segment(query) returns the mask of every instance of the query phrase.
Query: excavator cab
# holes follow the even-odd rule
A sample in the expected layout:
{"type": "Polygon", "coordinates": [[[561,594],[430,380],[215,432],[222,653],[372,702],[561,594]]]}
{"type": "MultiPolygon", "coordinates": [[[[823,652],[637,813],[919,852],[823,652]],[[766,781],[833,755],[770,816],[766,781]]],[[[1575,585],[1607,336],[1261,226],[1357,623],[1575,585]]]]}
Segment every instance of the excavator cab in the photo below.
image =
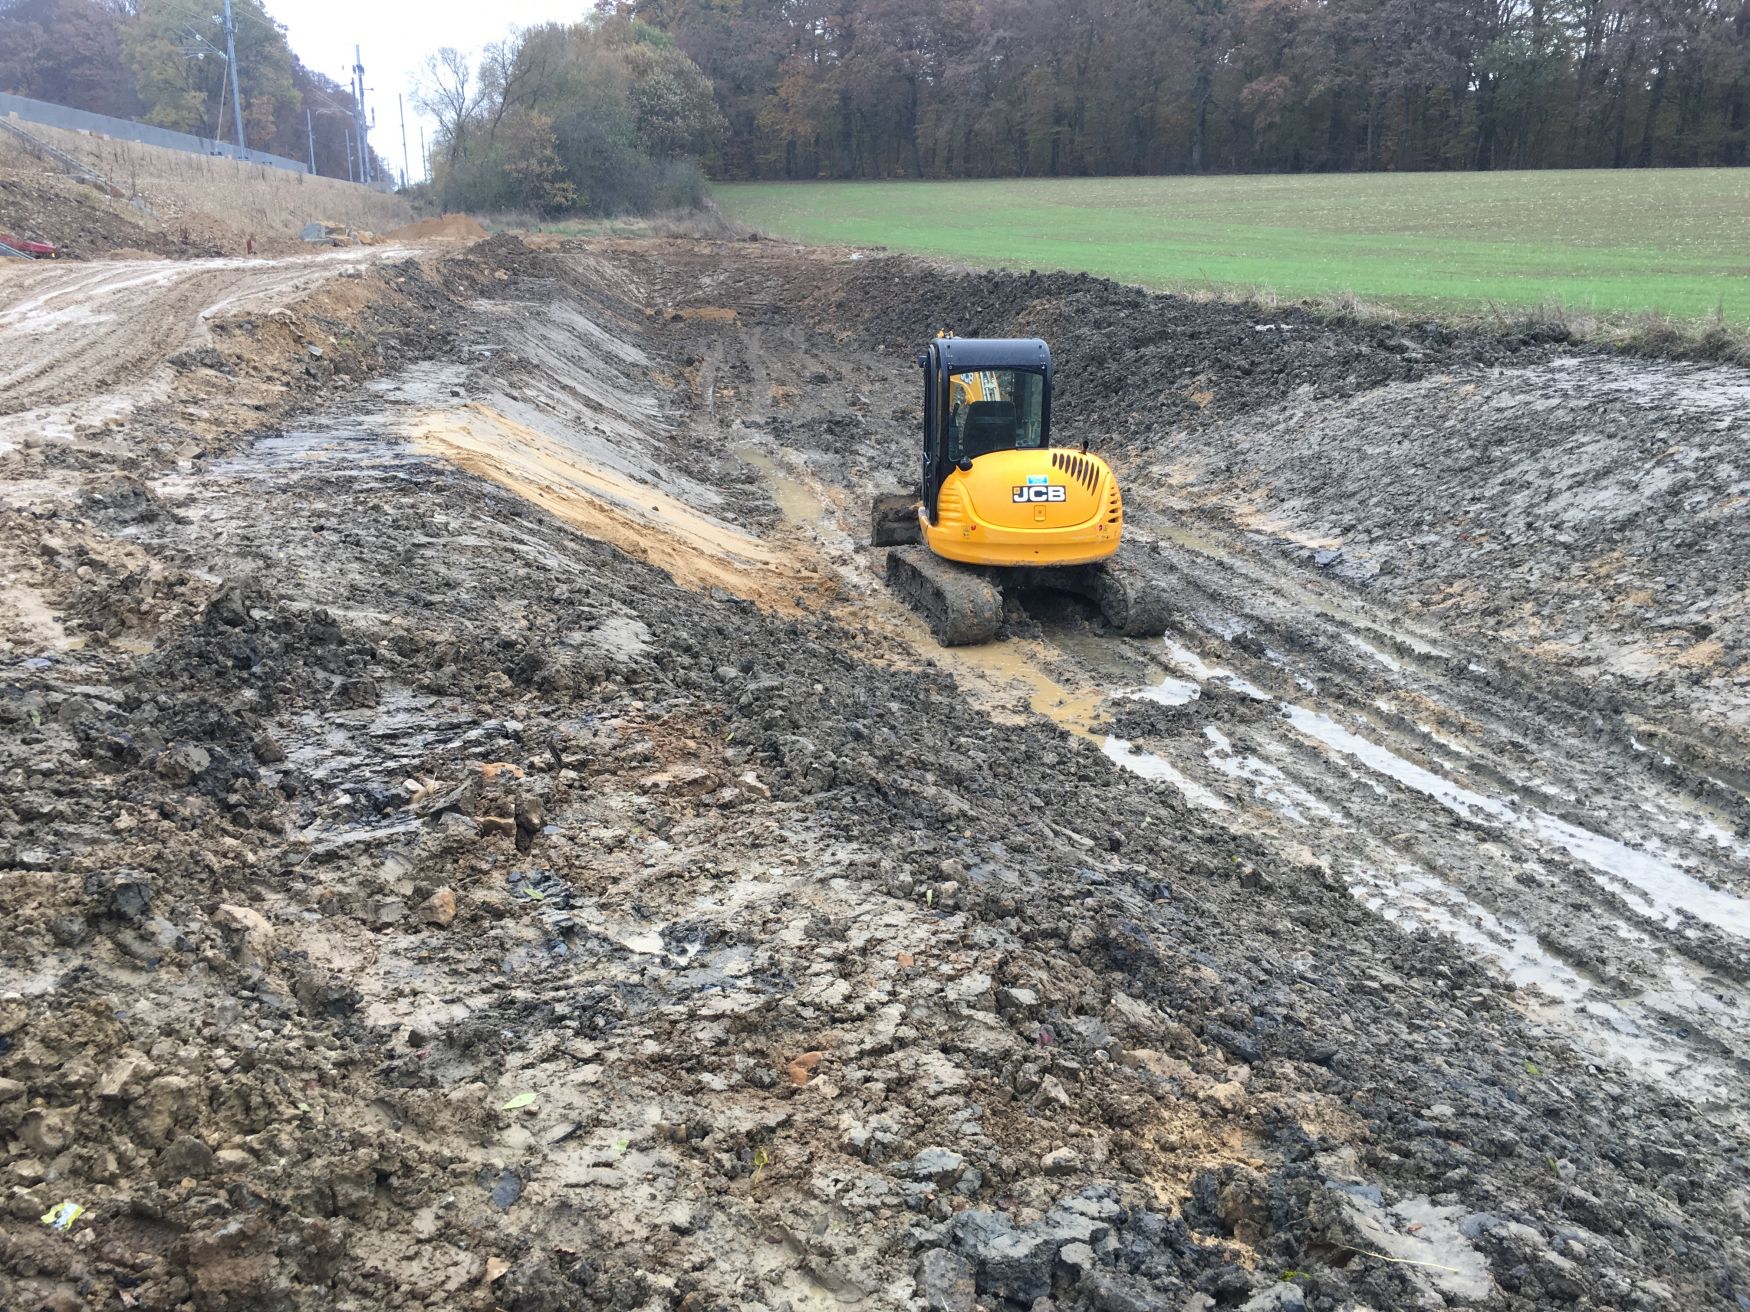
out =
{"type": "Polygon", "coordinates": [[[1051,376],[1051,358],[1048,346],[1040,339],[974,339],[945,336],[936,338],[917,359],[925,374],[923,415],[924,467],[921,485],[926,517],[935,524],[940,490],[955,469],[965,473],[966,465],[978,457],[1008,450],[1043,450],[1049,446],[1051,376]]]}
{"type": "Polygon", "coordinates": [[[1116,552],[1122,532],[1122,509],[1115,478],[1103,462],[1081,451],[1051,447],[1052,358],[1047,344],[1040,339],[985,339],[944,336],[934,340],[917,358],[924,375],[923,442],[918,518],[921,541],[937,556],[967,564],[1002,568],[1091,564],[1116,552]]]}

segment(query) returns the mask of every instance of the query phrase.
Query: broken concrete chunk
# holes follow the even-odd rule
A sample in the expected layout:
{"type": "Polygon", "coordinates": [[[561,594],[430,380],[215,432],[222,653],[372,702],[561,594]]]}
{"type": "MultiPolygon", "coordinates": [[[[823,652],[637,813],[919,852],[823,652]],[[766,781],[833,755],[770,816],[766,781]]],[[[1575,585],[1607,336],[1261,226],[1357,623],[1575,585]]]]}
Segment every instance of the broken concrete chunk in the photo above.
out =
{"type": "Polygon", "coordinates": [[[1078,1275],[1094,1270],[1096,1260],[1092,1248],[1083,1243],[1077,1242],[1065,1245],[1059,1252],[1058,1260],[1061,1265],[1078,1275]]]}
{"type": "Polygon", "coordinates": [[[1072,1099],[1063,1084],[1055,1076],[1047,1075],[1042,1078],[1039,1085],[1040,1093],[1045,1101],[1067,1108],[1072,1105],[1072,1099]]]}
{"type": "Polygon", "coordinates": [[[197,744],[183,742],[172,745],[159,755],[155,767],[158,774],[173,784],[187,784],[207,770],[211,763],[210,755],[197,744]]]}
{"type": "Polygon", "coordinates": [[[977,1291],[997,1295],[1026,1304],[1050,1294],[1052,1268],[1060,1245],[1031,1229],[1017,1229],[1006,1216],[982,1210],[970,1210],[956,1214],[948,1225],[954,1248],[974,1266],[977,1291]]]}
{"type": "Polygon", "coordinates": [[[1247,1100],[1244,1088],[1237,1081],[1227,1081],[1212,1086],[1203,1092],[1204,1099],[1225,1113],[1233,1115],[1244,1108],[1247,1100]]]}
{"type": "Polygon", "coordinates": [[[213,923],[226,932],[233,946],[234,955],[246,969],[258,968],[273,955],[275,937],[272,925],[263,914],[253,909],[231,904],[221,904],[213,916],[213,923]]]}
{"type": "Polygon", "coordinates": [[[1073,1175],[1084,1168],[1080,1155],[1073,1147],[1063,1146],[1044,1155],[1041,1160],[1041,1167],[1047,1175],[1073,1175]]]}

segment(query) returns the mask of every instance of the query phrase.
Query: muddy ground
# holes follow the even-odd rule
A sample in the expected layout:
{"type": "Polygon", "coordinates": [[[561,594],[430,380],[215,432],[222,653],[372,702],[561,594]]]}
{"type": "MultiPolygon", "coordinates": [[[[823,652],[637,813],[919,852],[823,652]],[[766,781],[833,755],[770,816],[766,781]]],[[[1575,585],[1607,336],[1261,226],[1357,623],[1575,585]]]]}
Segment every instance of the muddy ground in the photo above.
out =
{"type": "Polygon", "coordinates": [[[1063,277],[979,277],[763,243],[601,242],[554,254],[499,238],[458,253],[387,249],[294,260],[0,270],[0,570],[0,904],[10,931],[0,946],[0,1308],[1251,1308],[1736,1308],[1750,1306],[1747,1113],[1746,492],[1744,375],[1578,352],[1559,343],[1252,313],[1063,277]],[[918,341],[938,329],[1044,333],[1058,352],[1060,441],[1088,437],[1126,480],[1128,548],[1174,590],[1175,623],[1164,642],[1117,640],[1063,598],[1029,597],[991,648],[944,653],[885,592],[863,534],[867,501],[911,467],[918,341]]]}

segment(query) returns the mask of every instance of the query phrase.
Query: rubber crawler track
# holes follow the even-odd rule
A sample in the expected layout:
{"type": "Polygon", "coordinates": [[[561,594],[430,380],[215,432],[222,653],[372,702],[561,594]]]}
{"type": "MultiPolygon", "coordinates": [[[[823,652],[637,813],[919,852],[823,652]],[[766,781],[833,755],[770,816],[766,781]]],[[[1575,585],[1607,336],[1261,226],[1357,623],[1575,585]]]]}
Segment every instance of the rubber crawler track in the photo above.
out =
{"type": "Polygon", "coordinates": [[[944,646],[972,645],[989,641],[998,633],[1004,615],[1001,591],[983,578],[942,561],[922,547],[901,547],[887,553],[887,580],[926,621],[938,642],[944,646]]]}

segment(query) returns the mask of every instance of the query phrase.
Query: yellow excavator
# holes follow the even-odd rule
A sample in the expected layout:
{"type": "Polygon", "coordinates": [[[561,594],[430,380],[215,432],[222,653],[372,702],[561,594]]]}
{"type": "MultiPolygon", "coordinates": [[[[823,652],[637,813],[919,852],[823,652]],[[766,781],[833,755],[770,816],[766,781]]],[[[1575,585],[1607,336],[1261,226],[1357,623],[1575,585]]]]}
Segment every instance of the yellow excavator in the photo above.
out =
{"type": "Polygon", "coordinates": [[[1168,604],[1161,585],[1115,559],[1123,532],[1123,504],[1116,478],[1107,463],[1086,449],[1051,446],[1052,361],[1048,346],[1040,339],[982,339],[940,335],[916,359],[924,375],[922,468],[917,493],[883,494],[874,502],[872,542],[888,548],[887,580],[926,620],[939,643],[949,646],[989,642],[1003,626],[1003,590],[1053,589],[1082,595],[1097,604],[1109,628],[1127,636],[1159,636],[1166,628],[1168,604]]]}

